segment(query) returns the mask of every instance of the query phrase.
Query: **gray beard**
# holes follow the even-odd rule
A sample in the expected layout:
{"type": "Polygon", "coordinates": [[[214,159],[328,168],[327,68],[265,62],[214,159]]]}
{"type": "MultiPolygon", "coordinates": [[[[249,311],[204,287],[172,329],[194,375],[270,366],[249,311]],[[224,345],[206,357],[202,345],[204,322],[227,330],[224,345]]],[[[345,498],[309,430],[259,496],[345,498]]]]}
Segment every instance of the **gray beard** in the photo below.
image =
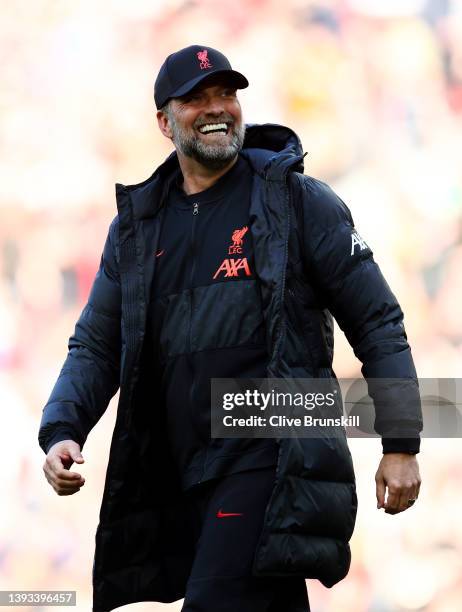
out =
{"type": "Polygon", "coordinates": [[[185,156],[192,158],[205,167],[215,170],[220,170],[228,165],[235,157],[238,152],[242,149],[245,135],[245,125],[242,123],[236,130],[233,124],[231,128],[231,143],[227,145],[208,145],[201,141],[199,137],[194,134],[188,134],[178,125],[173,116],[169,116],[173,137],[172,139],[177,149],[185,156]]]}

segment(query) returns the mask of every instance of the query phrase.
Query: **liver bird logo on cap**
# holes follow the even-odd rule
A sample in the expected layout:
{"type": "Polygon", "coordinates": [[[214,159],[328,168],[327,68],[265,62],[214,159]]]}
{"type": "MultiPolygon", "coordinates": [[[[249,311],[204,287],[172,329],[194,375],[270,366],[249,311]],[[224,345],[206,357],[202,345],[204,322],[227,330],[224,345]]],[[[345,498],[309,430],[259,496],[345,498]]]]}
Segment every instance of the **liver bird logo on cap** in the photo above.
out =
{"type": "Polygon", "coordinates": [[[205,49],[196,53],[198,60],[199,58],[200,66],[200,70],[204,69],[211,68],[213,67],[209,60],[208,55],[208,51],[209,50],[205,49]]]}

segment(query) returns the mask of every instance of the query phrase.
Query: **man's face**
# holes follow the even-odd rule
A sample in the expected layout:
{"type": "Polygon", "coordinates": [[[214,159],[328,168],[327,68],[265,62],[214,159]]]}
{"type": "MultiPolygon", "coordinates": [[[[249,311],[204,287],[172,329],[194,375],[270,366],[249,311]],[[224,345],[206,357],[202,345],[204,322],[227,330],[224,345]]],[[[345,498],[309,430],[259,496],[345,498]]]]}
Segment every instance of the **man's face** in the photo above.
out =
{"type": "Polygon", "coordinates": [[[184,96],[170,100],[168,118],[169,134],[178,152],[187,157],[191,157],[206,167],[213,169],[219,169],[223,168],[232,161],[243,146],[245,131],[245,126],[242,121],[242,114],[240,105],[236,95],[236,88],[221,76],[208,79],[190,92],[184,96]]]}

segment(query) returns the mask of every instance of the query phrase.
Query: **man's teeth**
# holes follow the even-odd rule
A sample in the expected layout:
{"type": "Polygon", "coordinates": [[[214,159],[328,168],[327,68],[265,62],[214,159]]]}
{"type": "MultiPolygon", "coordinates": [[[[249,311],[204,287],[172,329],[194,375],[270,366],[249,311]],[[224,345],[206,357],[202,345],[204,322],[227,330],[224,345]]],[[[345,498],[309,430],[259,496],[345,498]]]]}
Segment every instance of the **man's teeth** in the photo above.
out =
{"type": "Polygon", "coordinates": [[[206,133],[214,131],[219,131],[223,130],[227,131],[227,127],[226,123],[219,123],[215,124],[207,124],[200,127],[199,130],[202,133],[206,133]]]}

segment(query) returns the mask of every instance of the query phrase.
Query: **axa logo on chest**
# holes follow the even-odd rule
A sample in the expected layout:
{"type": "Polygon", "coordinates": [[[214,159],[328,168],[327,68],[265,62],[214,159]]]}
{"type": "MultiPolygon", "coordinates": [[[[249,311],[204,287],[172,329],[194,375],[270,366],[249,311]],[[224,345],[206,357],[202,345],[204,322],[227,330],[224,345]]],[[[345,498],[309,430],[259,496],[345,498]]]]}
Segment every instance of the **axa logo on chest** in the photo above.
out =
{"type": "Polygon", "coordinates": [[[215,279],[221,274],[219,273],[224,273],[224,277],[234,277],[239,276],[239,270],[244,270],[246,276],[251,276],[250,269],[246,258],[230,259],[226,258],[228,259],[224,259],[222,263],[214,274],[213,279],[215,279]]]}
{"type": "MultiPolygon", "coordinates": [[[[238,258],[225,258],[220,265],[213,276],[213,279],[218,278],[222,273],[224,277],[238,277],[240,274],[240,270],[243,270],[243,276],[251,276],[250,266],[246,257],[240,257],[238,258]]],[[[236,229],[233,231],[231,239],[232,243],[228,248],[228,255],[242,254],[243,250],[243,239],[248,230],[248,226],[243,226],[242,228],[236,229]]]]}

